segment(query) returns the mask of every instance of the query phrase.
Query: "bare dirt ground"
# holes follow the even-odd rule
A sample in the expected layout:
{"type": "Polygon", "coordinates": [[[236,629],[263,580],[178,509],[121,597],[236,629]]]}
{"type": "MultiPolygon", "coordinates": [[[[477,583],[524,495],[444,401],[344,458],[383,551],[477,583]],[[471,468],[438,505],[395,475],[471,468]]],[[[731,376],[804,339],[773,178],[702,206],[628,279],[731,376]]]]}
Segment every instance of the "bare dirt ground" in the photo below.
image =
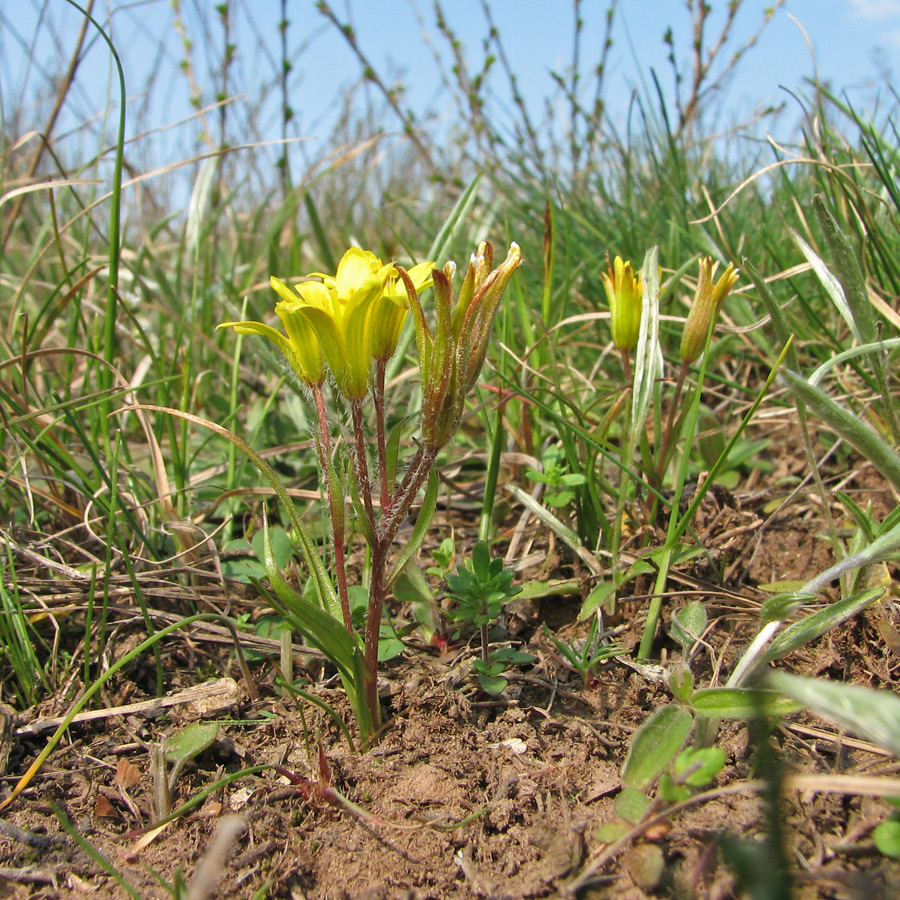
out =
{"type": "MultiPolygon", "coordinates": [[[[272,686],[272,665],[263,659],[251,667],[260,699],[251,700],[226,639],[204,632],[174,635],[163,653],[168,689],[177,690],[213,677],[231,676],[241,683],[241,696],[218,719],[220,736],[177,779],[175,805],[229,773],[267,762],[284,768],[234,780],[150,839],[139,832],[154,820],[153,745],[197,716],[185,707],[171,707],[152,719],[135,713],[74,725],[27,790],[4,812],[0,834],[0,898],[126,897],[130,895],[74,837],[77,833],[144,898],[167,898],[180,869],[189,884],[218,824],[231,812],[241,816],[245,829],[228,856],[215,866],[217,898],[533,898],[566,896],[566,885],[605,851],[596,831],[613,817],[622,763],[635,730],[652,710],[673,700],[654,668],[636,670],[621,660],[608,661],[590,685],[564,667],[542,624],[569,638],[587,630],[576,622],[580,597],[546,597],[504,619],[508,637],[538,657],[535,664],[516,671],[504,696],[489,698],[466,672],[473,647],[455,646],[444,653],[413,644],[383,671],[386,726],[375,747],[364,753],[352,753],[331,718],[313,705],[284,697],[272,686]]],[[[875,747],[846,736],[810,714],[798,714],[775,724],[763,739],[777,750],[785,775],[778,816],[796,898],[893,898],[900,883],[900,865],[876,852],[870,832],[891,810],[883,799],[811,789],[809,779],[791,784],[791,777],[896,773],[898,765],[875,747]]],[[[677,573],[664,615],[702,595],[712,626],[692,667],[697,686],[722,683],[737,654],[757,629],[761,582],[812,577],[830,563],[820,505],[806,492],[772,515],[769,494],[746,489],[712,494],[696,524],[717,568],[728,573],[729,583],[716,585],[708,561],[677,573]]],[[[723,834],[762,843],[770,830],[771,809],[760,798],[757,748],[745,723],[723,723],[717,736],[728,758],[710,796],[637,833],[604,863],[582,898],[743,897],[722,851],[723,834]]],[[[845,626],[785,660],[782,668],[894,690],[900,657],[887,645],[879,624],[893,620],[893,602],[882,601],[845,626]]],[[[9,721],[3,790],[6,794],[43,746],[48,734],[15,733],[33,719],[64,713],[72,694],[9,721]]],[[[155,668],[149,656],[111,680],[102,702],[110,707],[154,696],[155,668]]],[[[140,616],[119,613],[106,656],[113,660],[145,634],[140,616]]],[[[888,510],[893,504],[878,477],[865,470],[843,488],[888,510]]],[[[204,602],[257,617],[262,606],[239,586],[230,586],[204,602]]],[[[631,649],[639,639],[647,600],[623,600],[621,640],[631,649]]],[[[162,609],[182,609],[192,589],[177,581],[155,598],[162,609]]],[[[334,681],[310,681],[309,691],[346,713],[341,692],[334,681]]],[[[653,654],[664,666],[679,661],[680,647],[662,629],[653,654]]],[[[590,580],[557,546],[554,576],[590,580]]]]}

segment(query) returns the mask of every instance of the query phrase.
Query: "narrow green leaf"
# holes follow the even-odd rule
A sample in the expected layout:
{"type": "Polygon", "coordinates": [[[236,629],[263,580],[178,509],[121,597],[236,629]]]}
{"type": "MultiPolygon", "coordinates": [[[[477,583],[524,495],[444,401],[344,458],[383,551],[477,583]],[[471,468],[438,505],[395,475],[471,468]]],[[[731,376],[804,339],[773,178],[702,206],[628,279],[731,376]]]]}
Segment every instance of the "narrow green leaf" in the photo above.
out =
{"type": "Polygon", "coordinates": [[[826,264],[796,232],[791,231],[791,236],[805,258],[812,268],[829,297],[851,331],[855,340],[860,344],[863,340],[859,325],[847,301],[845,293],[841,284],[828,268],[826,264]]]}
{"type": "Polygon", "coordinates": [[[415,556],[424,540],[433,517],[436,506],[439,489],[439,477],[437,471],[433,470],[430,475],[425,494],[412,532],[406,546],[395,564],[392,572],[387,581],[389,591],[390,590],[411,559],[415,556]]]}
{"type": "Polygon", "coordinates": [[[879,690],[821,679],[798,676],[777,672],[769,675],[767,681],[774,688],[814,711],[823,718],[840,726],[886,749],[896,756],[900,756],[900,699],[890,690],[879,690]]]}
{"type": "Polygon", "coordinates": [[[826,206],[822,194],[814,194],[813,199],[813,207],[829,248],[835,269],[854,324],[853,329],[859,336],[859,343],[872,343],[876,338],[876,330],[873,311],[868,296],[865,277],[857,255],[848,238],[840,228],[830,211],[826,206]]]}
{"type": "Polygon", "coordinates": [[[782,696],[777,691],[754,689],[721,687],[696,690],[691,698],[691,706],[697,714],[710,718],[752,718],[762,716],[782,716],[797,712],[802,706],[796,702],[782,696]]]}
{"type": "Polygon", "coordinates": [[[900,489],[900,459],[890,444],[882,438],[861,418],[841,405],[821,389],[812,385],[801,375],[786,369],[782,375],[793,393],[802,400],[813,414],[862,453],[881,474],[896,488],[900,489]]]}
{"type": "Polygon", "coordinates": [[[820,637],[824,633],[854,616],[883,595],[885,589],[878,587],[869,589],[850,597],[835,602],[809,615],[785,628],[780,635],[776,636],[760,659],[761,664],[772,662],[820,637]]]}

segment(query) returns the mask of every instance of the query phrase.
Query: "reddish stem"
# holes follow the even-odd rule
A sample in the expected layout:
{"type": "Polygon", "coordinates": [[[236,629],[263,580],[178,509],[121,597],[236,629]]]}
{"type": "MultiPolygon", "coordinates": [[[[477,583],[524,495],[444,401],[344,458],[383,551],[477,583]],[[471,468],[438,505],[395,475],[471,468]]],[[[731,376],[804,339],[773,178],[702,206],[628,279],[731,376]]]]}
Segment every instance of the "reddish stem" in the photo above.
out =
{"type": "MultiPolygon", "coordinates": [[[[384,605],[388,594],[387,569],[390,547],[420,488],[430,472],[438,451],[419,447],[411,466],[395,494],[388,514],[382,516],[372,549],[369,596],[365,637],[365,656],[368,669],[374,674],[377,670],[379,637],[384,605]]],[[[374,676],[365,686],[367,704],[375,723],[380,722],[380,707],[377,692],[377,680],[374,676]]]]}
{"type": "Polygon", "coordinates": [[[358,491],[363,503],[370,528],[373,534],[377,534],[377,527],[374,509],[368,463],[366,440],[361,400],[352,400],[351,404],[352,422],[354,431],[356,452],[354,461],[356,474],[358,491]]]}
{"type": "Polygon", "coordinates": [[[376,364],[376,373],[374,391],[378,461],[382,516],[389,510],[392,500],[389,489],[388,480],[386,449],[385,404],[385,392],[386,360],[377,359],[376,364]]]}

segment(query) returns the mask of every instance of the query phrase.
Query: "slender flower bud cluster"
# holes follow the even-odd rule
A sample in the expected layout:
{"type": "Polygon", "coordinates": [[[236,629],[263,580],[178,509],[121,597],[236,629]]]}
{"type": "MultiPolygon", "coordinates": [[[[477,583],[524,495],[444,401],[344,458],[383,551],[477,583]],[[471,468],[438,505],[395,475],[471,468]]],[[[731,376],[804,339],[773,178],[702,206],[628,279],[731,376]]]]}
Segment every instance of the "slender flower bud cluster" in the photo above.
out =
{"type": "Polygon", "coordinates": [[[639,277],[635,275],[631,262],[624,262],[621,257],[616,256],[612,267],[601,275],[610,307],[612,339],[617,349],[624,354],[628,354],[634,347],[639,337],[642,311],[643,287],[639,277]]]}
{"type": "Polygon", "coordinates": [[[481,243],[470,262],[455,300],[451,289],[456,267],[452,261],[433,273],[436,312],[432,328],[427,324],[411,273],[402,273],[409,298],[416,333],[423,398],[422,405],[422,437],[425,448],[435,451],[446,445],[460,424],[467,395],[475,385],[484,361],[493,324],[499,304],[513,274],[524,261],[519,246],[513,242],[504,263],[493,269],[493,247],[488,243],[481,243]]]}
{"type": "Polygon", "coordinates": [[[704,349],[710,328],[718,316],[724,301],[736,282],[739,274],[733,264],[729,264],[718,280],[714,281],[718,264],[709,257],[700,258],[698,282],[693,303],[684,327],[680,350],[683,365],[690,365],[700,356],[704,349]]]}

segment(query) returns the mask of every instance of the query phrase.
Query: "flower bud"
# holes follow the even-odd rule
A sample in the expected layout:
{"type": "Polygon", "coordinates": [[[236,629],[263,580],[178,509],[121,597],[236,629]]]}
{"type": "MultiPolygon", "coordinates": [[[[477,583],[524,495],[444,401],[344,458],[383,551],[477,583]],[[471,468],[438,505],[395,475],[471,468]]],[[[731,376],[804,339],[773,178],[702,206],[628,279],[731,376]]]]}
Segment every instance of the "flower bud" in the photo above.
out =
{"type": "Polygon", "coordinates": [[[412,311],[416,332],[422,390],[422,434],[424,445],[433,451],[442,448],[457,430],[462,417],[466,397],[476,382],[484,361],[493,324],[500,301],[514,272],[523,262],[520,248],[513,242],[505,262],[493,270],[493,252],[490,244],[482,243],[471,260],[454,303],[452,283],[456,268],[452,262],[433,273],[434,292],[436,312],[433,331],[429,326],[408,273],[403,272],[412,311]]]}
{"type": "Polygon", "coordinates": [[[731,263],[717,281],[713,281],[718,264],[709,257],[700,258],[699,266],[700,270],[693,304],[691,308],[684,327],[680,351],[683,364],[688,365],[694,362],[703,352],[710,329],[718,316],[725,298],[732,289],[738,278],[738,272],[731,263]]]}
{"type": "Polygon", "coordinates": [[[610,308],[612,339],[617,349],[623,353],[629,353],[635,345],[639,336],[642,311],[643,286],[639,278],[635,275],[631,262],[625,262],[616,255],[612,268],[607,272],[601,273],[610,308]]]}

